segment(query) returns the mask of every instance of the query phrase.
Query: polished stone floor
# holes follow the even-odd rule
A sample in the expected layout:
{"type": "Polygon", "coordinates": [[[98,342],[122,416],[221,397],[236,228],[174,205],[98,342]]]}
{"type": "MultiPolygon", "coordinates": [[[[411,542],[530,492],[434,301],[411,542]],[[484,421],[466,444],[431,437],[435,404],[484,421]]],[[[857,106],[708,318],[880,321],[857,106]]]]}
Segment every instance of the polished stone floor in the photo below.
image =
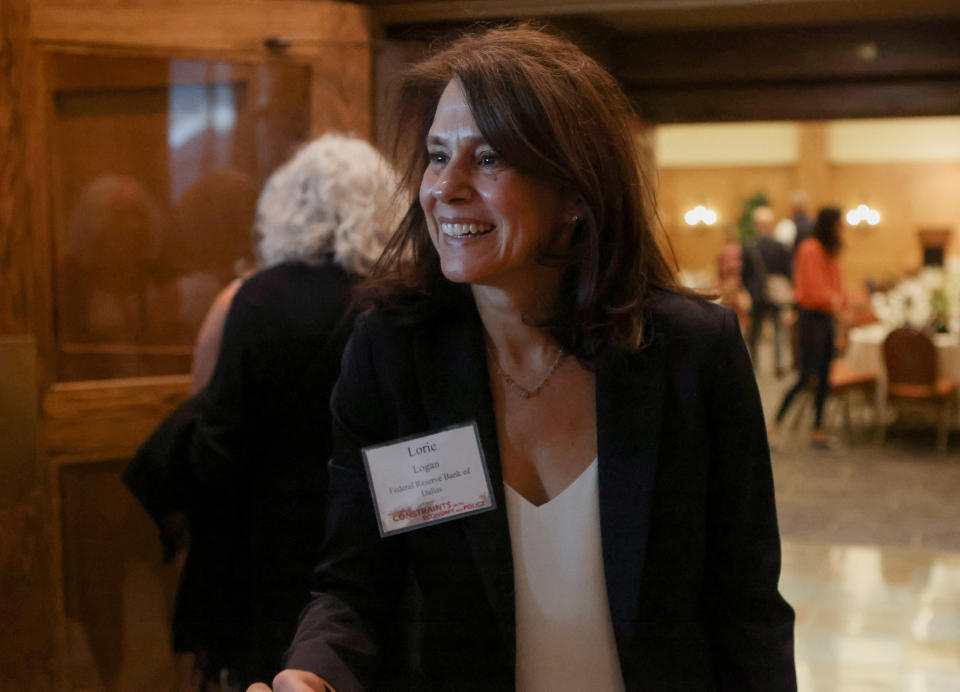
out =
{"type": "MultiPolygon", "coordinates": [[[[836,402],[828,408],[827,425],[838,436],[834,448],[827,452],[810,449],[808,433],[812,417],[809,409],[795,411],[797,426],[789,428],[772,456],[784,553],[781,590],[797,611],[796,646],[800,692],[960,692],[960,434],[954,432],[948,455],[935,453],[933,431],[896,426],[883,446],[873,441],[871,408],[864,401],[855,417],[855,437],[845,434],[836,402]]],[[[758,381],[769,420],[793,377],[778,380],[760,351],[758,381]]]]}
{"type": "Polygon", "coordinates": [[[785,539],[781,590],[796,611],[796,659],[800,692],[861,692],[874,691],[943,692],[960,690],[960,553],[892,546],[807,543],[785,539]]]}

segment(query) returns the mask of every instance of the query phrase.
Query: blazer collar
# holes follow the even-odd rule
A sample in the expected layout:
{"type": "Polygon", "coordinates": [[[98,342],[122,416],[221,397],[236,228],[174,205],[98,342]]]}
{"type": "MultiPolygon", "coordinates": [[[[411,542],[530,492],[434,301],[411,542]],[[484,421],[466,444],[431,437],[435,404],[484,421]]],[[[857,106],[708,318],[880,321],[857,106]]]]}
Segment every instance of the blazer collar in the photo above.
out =
{"type": "MultiPolygon", "coordinates": [[[[602,549],[606,584],[615,634],[619,639],[632,634],[636,616],[658,455],[666,377],[666,350],[662,338],[651,331],[644,348],[632,355],[602,357],[596,371],[599,494],[602,549]]],[[[476,419],[497,506],[496,510],[469,517],[457,522],[463,530],[509,651],[516,652],[513,567],[499,450],[482,325],[471,299],[469,310],[451,312],[418,331],[414,341],[417,375],[430,427],[437,429],[476,419]]]]}
{"type": "Polygon", "coordinates": [[[666,380],[666,349],[661,335],[651,332],[642,350],[627,356],[610,356],[600,360],[596,374],[599,496],[602,549],[606,584],[615,635],[619,638],[632,635],[636,619],[641,579],[645,557],[659,448],[666,380]]]}
{"type": "Polygon", "coordinates": [[[469,304],[431,321],[415,335],[414,344],[417,375],[430,429],[437,429],[476,419],[484,456],[487,463],[496,509],[457,521],[473,556],[508,651],[516,652],[513,565],[497,434],[482,325],[471,297],[469,304]]]}

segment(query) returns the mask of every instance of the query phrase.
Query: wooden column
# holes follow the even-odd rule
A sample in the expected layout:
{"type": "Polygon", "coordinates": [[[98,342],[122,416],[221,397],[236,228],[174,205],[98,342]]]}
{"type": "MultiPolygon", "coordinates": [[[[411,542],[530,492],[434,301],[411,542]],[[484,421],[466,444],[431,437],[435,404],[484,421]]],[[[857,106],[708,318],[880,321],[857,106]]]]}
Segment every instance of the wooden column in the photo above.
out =
{"type": "Polygon", "coordinates": [[[806,191],[808,196],[808,212],[812,217],[820,207],[829,204],[836,204],[836,200],[832,198],[831,173],[828,157],[827,124],[822,122],[800,122],[798,126],[798,157],[796,169],[796,187],[806,191]]]}
{"type": "Polygon", "coordinates": [[[395,93],[396,80],[407,67],[425,57],[428,47],[427,43],[416,41],[395,41],[383,39],[376,43],[373,52],[372,78],[373,106],[373,134],[372,141],[385,153],[390,153],[394,143],[391,138],[394,134],[391,108],[395,93]]]}
{"type": "Polygon", "coordinates": [[[32,270],[29,224],[29,192],[26,149],[26,125],[25,108],[28,97],[26,90],[30,81],[26,78],[28,42],[28,9],[26,0],[1,0],[0,5],[0,63],[4,68],[0,73],[0,334],[24,334],[30,332],[29,305],[31,292],[32,270]]]}
{"type": "Polygon", "coordinates": [[[372,76],[371,53],[369,45],[356,44],[321,46],[313,66],[311,86],[311,135],[315,137],[332,130],[352,133],[369,139],[372,133],[371,114],[371,86],[372,76]]]}
{"type": "Polygon", "coordinates": [[[36,321],[32,309],[34,276],[30,210],[32,189],[29,180],[27,129],[32,80],[27,77],[33,67],[29,33],[29,8],[27,0],[0,0],[0,107],[0,594],[0,622],[4,622],[4,646],[0,647],[0,689],[53,690],[55,671],[53,612],[54,594],[51,561],[51,533],[47,477],[40,465],[38,450],[38,414],[36,341],[32,333],[36,321]]]}

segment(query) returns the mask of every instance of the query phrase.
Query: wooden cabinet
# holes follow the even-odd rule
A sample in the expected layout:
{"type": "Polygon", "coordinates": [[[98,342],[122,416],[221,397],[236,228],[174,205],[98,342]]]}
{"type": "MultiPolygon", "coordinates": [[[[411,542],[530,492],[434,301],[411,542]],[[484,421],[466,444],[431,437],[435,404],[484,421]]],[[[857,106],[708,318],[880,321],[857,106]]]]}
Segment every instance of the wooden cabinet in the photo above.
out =
{"type": "Polygon", "coordinates": [[[98,0],[5,0],[0,47],[12,67],[0,84],[14,98],[1,109],[0,146],[17,157],[4,166],[4,181],[15,178],[0,194],[0,248],[14,248],[2,256],[5,290],[0,336],[22,336],[14,349],[0,349],[2,373],[31,355],[36,365],[24,381],[36,381],[36,390],[19,398],[19,409],[35,412],[37,453],[0,460],[4,471],[30,463],[38,473],[21,499],[4,497],[3,512],[46,516],[44,539],[56,653],[50,671],[29,671],[25,644],[15,660],[0,659],[6,680],[33,680],[32,689],[50,689],[41,679],[48,672],[58,690],[171,690],[174,678],[168,623],[177,566],[161,564],[156,530],[120,484],[121,469],[148,433],[188,392],[192,342],[211,299],[251,257],[250,229],[260,188],[271,172],[303,142],[331,128],[370,135],[370,30],[367,10],[349,3],[302,0],[98,0]]]}

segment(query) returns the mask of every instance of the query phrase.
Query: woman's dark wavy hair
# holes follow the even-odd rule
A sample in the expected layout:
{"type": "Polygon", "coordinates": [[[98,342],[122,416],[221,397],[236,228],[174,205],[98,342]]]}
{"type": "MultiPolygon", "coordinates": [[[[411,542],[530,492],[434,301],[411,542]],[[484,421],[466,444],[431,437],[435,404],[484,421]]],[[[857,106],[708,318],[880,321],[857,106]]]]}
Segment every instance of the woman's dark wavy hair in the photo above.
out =
{"type": "Polygon", "coordinates": [[[635,115],[619,85],[609,73],[569,41],[528,25],[493,28],[458,38],[446,48],[412,67],[399,82],[394,155],[408,160],[402,185],[414,200],[367,283],[365,294],[368,303],[412,314],[426,302],[435,308],[463,290],[442,277],[439,259],[430,240],[417,193],[428,159],[425,142],[441,94],[450,80],[459,80],[476,123],[487,142],[512,167],[580,196],[587,212],[575,229],[571,251],[560,257],[544,255],[540,260],[565,266],[562,294],[552,317],[534,324],[548,328],[559,342],[583,361],[591,362],[605,349],[623,352],[635,350],[642,342],[644,317],[653,289],[680,291],[675,275],[657,243],[652,228],[653,197],[643,179],[632,127],[635,115]]]}
{"type": "Polygon", "coordinates": [[[828,255],[833,256],[837,254],[841,247],[841,240],[839,234],[839,223],[842,217],[842,213],[840,209],[836,207],[824,207],[819,210],[815,224],[811,235],[821,242],[828,255]]]}

